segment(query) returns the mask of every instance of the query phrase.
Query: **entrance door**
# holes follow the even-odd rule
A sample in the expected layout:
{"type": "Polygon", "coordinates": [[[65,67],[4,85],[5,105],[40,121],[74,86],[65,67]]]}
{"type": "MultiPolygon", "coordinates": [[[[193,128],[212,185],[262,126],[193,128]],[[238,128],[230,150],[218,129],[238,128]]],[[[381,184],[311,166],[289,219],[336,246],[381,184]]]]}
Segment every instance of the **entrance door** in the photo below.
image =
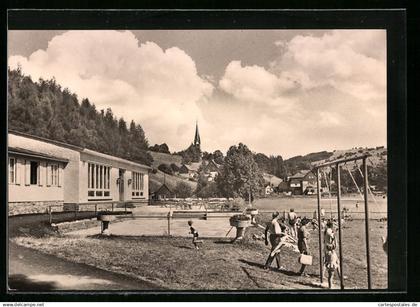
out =
{"type": "Polygon", "coordinates": [[[124,182],[124,178],[125,170],[123,169],[119,169],[119,201],[124,201],[124,187],[125,183],[124,182]]]}

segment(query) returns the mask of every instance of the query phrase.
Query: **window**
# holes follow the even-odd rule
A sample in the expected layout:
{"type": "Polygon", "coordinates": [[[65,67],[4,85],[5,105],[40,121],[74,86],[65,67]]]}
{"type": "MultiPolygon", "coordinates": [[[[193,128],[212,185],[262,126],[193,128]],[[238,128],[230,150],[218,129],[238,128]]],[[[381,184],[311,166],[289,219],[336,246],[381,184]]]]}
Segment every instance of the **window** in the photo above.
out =
{"type": "Polygon", "coordinates": [[[144,188],[144,173],[132,172],[132,196],[135,197],[139,197],[143,196],[143,192],[139,192],[142,191],[144,188]]]}
{"type": "Polygon", "coordinates": [[[47,167],[47,186],[59,186],[59,168],[58,164],[48,164],[47,167]]]}
{"type": "Polygon", "coordinates": [[[94,163],[88,163],[88,200],[99,200],[97,199],[106,200],[110,200],[110,173],[111,167],[94,163]]]}
{"type": "Polygon", "coordinates": [[[30,164],[30,184],[33,185],[37,185],[38,183],[38,178],[39,166],[39,162],[31,161],[30,164]]]}
{"type": "Polygon", "coordinates": [[[16,174],[17,166],[16,159],[14,158],[9,158],[9,184],[15,184],[16,182],[17,177],[16,174]]]}

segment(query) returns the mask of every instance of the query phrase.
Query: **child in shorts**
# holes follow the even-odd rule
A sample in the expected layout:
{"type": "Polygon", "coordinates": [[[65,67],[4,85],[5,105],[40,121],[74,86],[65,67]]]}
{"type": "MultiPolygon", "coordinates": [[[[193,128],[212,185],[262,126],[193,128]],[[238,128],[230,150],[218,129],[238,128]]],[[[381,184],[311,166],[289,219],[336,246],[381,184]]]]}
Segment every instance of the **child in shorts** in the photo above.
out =
{"type": "Polygon", "coordinates": [[[328,285],[331,290],[334,273],[337,270],[338,277],[340,277],[341,271],[340,273],[339,259],[336,252],[336,247],[337,247],[336,243],[335,234],[333,228],[333,221],[329,220],[327,223],[326,228],[324,234],[324,244],[325,248],[324,253],[324,265],[327,270],[328,274],[328,285]]]}
{"type": "Polygon", "coordinates": [[[200,240],[198,240],[199,235],[197,230],[191,225],[193,225],[193,221],[189,220],[191,221],[188,221],[188,225],[190,226],[190,234],[194,235],[193,236],[193,238],[192,242],[195,247],[195,249],[199,250],[199,248],[198,244],[203,242],[200,240]]]}

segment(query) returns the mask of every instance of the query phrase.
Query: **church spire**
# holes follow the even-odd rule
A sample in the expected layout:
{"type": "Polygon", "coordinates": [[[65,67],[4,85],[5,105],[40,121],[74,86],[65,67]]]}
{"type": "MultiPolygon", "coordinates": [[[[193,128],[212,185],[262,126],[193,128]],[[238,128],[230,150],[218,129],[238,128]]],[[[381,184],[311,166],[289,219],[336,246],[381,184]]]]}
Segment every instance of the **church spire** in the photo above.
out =
{"type": "Polygon", "coordinates": [[[200,146],[201,144],[201,143],[198,127],[198,122],[196,119],[196,128],[194,140],[194,146],[200,146]]]}

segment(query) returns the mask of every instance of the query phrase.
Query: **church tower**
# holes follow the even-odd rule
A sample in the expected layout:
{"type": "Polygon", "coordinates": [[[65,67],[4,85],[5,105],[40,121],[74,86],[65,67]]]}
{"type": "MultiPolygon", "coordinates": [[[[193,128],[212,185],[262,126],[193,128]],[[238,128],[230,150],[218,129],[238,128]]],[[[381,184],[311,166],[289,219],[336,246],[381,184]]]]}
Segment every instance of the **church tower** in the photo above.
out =
{"type": "Polygon", "coordinates": [[[198,123],[196,120],[196,128],[194,140],[194,146],[196,146],[200,147],[201,143],[198,127],[198,123]]]}

